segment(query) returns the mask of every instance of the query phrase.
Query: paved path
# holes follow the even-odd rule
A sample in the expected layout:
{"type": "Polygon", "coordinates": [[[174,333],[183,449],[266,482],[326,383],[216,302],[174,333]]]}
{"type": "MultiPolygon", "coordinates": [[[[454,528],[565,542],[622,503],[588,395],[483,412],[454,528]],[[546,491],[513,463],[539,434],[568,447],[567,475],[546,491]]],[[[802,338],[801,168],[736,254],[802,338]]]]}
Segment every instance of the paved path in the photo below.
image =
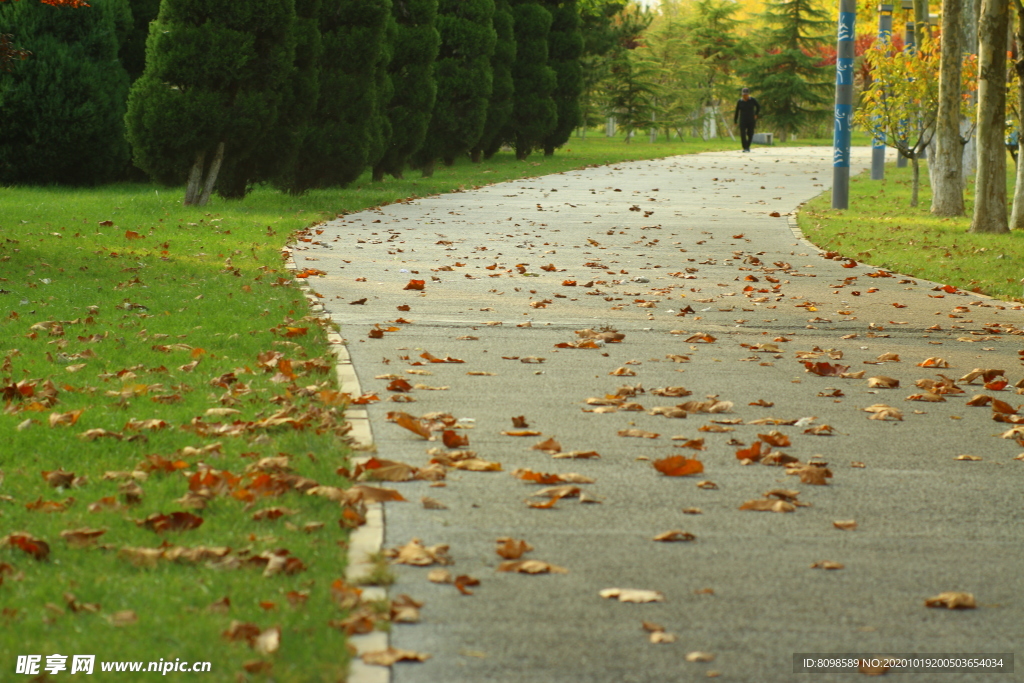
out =
{"type": "MultiPolygon", "coordinates": [[[[502,472],[449,471],[444,488],[421,482],[394,484],[410,502],[386,504],[386,546],[448,544],[455,563],[448,570],[480,579],[472,597],[426,579],[430,568],[397,565],[393,592],[425,601],[422,624],[395,626],[391,644],[432,654],[429,662],[394,666],[396,683],[643,682],[702,680],[709,675],[732,681],[850,680],[840,674],[793,674],[793,653],[1012,653],[1024,640],[1024,462],[1014,460],[1022,446],[998,436],[1012,425],[993,422],[990,408],[965,406],[966,399],[981,392],[1018,405],[1012,384],[1024,378],[1019,357],[1024,316],[1019,308],[898,275],[878,278],[870,266],[844,267],[793,235],[786,215],[830,184],[829,149],[758,149],[752,154],[716,153],[582,170],[384,207],[330,222],[316,244],[294,254],[299,267],[318,267],[328,274],[312,283],[341,328],[363,389],[385,400],[367,407],[379,457],[426,466],[430,444],[385,419],[388,411],[451,413],[481,459],[502,463],[502,472]],[[779,450],[804,462],[825,461],[834,475],[827,486],[806,485],[780,467],[741,463],[735,452],[775,428],[793,442],[779,450]],[[525,501],[539,488],[510,475],[516,468],[587,475],[597,481],[581,486],[600,505],[564,498],[551,509],[531,509],[525,501]],[[918,379],[961,376],[976,367],[1004,369],[1011,386],[1002,392],[985,391],[978,382],[942,403],[906,401],[918,379]],[[496,572],[498,537],[525,539],[535,548],[527,557],[565,567],[567,574],[531,575],[496,572]],[[740,505],[778,488],[797,490],[803,506],[787,514],[738,510],[740,505]],[[731,412],[670,418],[646,411],[710,397],[733,404],[731,412]],[[622,386],[636,386],[641,411],[596,412],[585,400],[613,394],[622,386]],[[615,328],[625,339],[596,349],[555,348],[583,329],[615,328]],[[703,474],[666,478],[651,461],[680,454],[701,459],[703,474]],[[975,610],[927,609],[923,602],[945,590],[974,593],[975,610]],[[797,355],[867,373],[860,380],[821,376],[806,372],[797,355]],[[599,596],[611,587],[660,591],[665,601],[631,605],[599,596]],[[414,403],[388,402],[388,374],[442,390],[413,389],[414,403]],[[529,447],[551,436],[567,451],[598,451],[601,459],[559,459],[529,447]],[[864,408],[881,402],[902,410],[903,420],[870,420],[864,408]],[[641,622],[655,622],[677,638],[674,643],[651,644],[641,622]],[[693,542],[657,543],[651,537],[674,528],[695,534],[693,542]],[[541,436],[506,436],[519,415],[541,436]],[[685,398],[656,396],[652,389],[683,386],[693,394],[685,398]],[[869,387],[873,375],[899,379],[896,390],[869,387]],[[466,362],[417,365],[423,352],[466,362]],[[949,370],[916,366],[930,356],[948,360],[949,370]],[[805,419],[798,425],[752,424],[761,418],[805,419]],[[431,496],[449,509],[423,510],[420,496],[431,496]],[[624,429],[648,430],[659,438],[619,437],[624,429]],[[374,340],[367,335],[377,325],[401,328],[374,340]],[[832,436],[807,435],[806,428],[831,425],[832,436]],[[842,563],[841,571],[810,568],[821,560],[842,563]],[[691,652],[712,653],[713,662],[685,661],[691,652]],[[897,353],[901,361],[866,365],[886,353],[897,353]],[[836,520],[856,520],[856,530],[836,529],[836,520]],[[700,438],[705,451],[682,447],[686,440],[700,438]],[[405,289],[411,279],[426,281],[422,291],[405,289]]],[[[920,681],[1012,680],[1014,676],[961,674],[925,675],[920,681]]]]}

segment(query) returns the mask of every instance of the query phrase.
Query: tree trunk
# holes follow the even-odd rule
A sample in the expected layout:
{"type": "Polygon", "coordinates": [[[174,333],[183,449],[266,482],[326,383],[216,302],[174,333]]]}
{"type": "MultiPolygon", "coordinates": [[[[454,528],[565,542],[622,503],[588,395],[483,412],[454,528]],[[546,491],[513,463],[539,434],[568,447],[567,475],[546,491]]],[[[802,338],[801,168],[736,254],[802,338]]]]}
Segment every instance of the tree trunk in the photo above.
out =
{"type": "Polygon", "coordinates": [[[470,158],[472,163],[480,163],[482,159],[483,155],[483,150],[479,147],[474,147],[470,152],[470,158]]]}
{"type": "MultiPolygon", "coordinates": [[[[913,0],[914,27],[915,43],[918,50],[923,43],[923,39],[926,34],[930,34],[929,25],[929,11],[928,0],[913,0]]],[[[945,9],[946,0],[943,0],[943,13],[945,9]]]]}
{"type": "Polygon", "coordinates": [[[203,207],[208,203],[210,196],[216,183],[217,179],[224,155],[225,144],[223,141],[218,144],[214,158],[208,170],[205,184],[202,195],[198,204],[203,207]]]}
{"type": "Polygon", "coordinates": [[[939,101],[936,125],[936,143],[934,152],[929,162],[929,169],[932,180],[932,194],[931,213],[940,216],[960,216],[964,214],[962,149],[960,127],[961,81],[961,56],[962,52],[960,27],[962,8],[962,0],[943,0],[942,42],[939,83],[939,101]]]}
{"type": "Polygon", "coordinates": [[[1006,152],[1004,143],[1006,56],[1009,6],[1007,0],[983,0],[979,25],[979,94],[977,144],[978,148],[975,207],[970,231],[976,233],[1003,233],[1009,231],[1006,202],[1006,152]]]}
{"type": "MultiPolygon", "coordinates": [[[[1024,229],[1024,164],[1019,163],[1019,147],[1017,152],[1014,156],[1016,176],[1015,181],[1013,201],[1009,227],[1014,230],[1024,229]]],[[[1018,84],[1018,102],[1024,103],[1024,4],[1019,0],[1014,0],[1017,12],[1017,24],[1015,34],[1018,58],[1014,65],[1019,79],[1018,84]]],[[[1018,136],[1018,146],[1020,143],[1020,136],[1018,136]]]]}
{"type": "Polygon", "coordinates": [[[521,135],[517,135],[515,143],[515,156],[518,161],[523,161],[527,159],[531,151],[532,151],[530,146],[521,135]]]}
{"type": "MultiPolygon", "coordinates": [[[[977,55],[977,42],[978,24],[981,0],[962,0],[963,4],[961,33],[964,51],[968,54],[977,55]]],[[[964,181],[964,188],[966,191],[968,178],[973,177],[976,171],[977,153],[975,131],[971,131],[971,124],[964,120],[961,130],[963,139],[967,139],[967,143],[964,145],[962,161],[964,181]]],[[[970,105],[976,109],[977,103],[977,91],[971,93],[970,105]]]]}
{"type": "Polygon", "coordinates": [[[190,170],[183,205],[187,206],[196,204],[200,190],[204,166],[205,152],[199,152],[190,170]]]}
{"type": "Polygon", "coordinates": [[[421,168],[421,173],[422,177],[427,178],[432,177],[434,172],[435,164],[435,160],[431,159],[431,160],[423,164],[421,168]]]}
{"type": "Polygon", "coordinates": [[[372,182],[383,182],[386,172],[382,164],[378,164],[373,167],[372,172],[372,182]]]}
{"type": "Polygon", "coordinates": [[[544,149],[544,156],[547,157],[553,156],[555,148],[553,145],[545,144],[544,149]]]}
{"type": "Polygon", "coordinates": [[[919,153],[915,151],[911,156],[911,159],[913,171],[912,190],[910,202],[910,207],[917,207],[919,202],[920,169],[919,164],[919,153]]]}

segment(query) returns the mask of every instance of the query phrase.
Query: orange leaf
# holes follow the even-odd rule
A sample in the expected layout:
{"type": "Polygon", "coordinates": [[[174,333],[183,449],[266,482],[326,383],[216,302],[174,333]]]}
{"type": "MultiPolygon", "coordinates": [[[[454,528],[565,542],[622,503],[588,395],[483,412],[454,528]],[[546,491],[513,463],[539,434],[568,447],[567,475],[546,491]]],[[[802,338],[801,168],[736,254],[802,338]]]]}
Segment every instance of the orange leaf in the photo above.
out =
{"type": "Polygon", "coordinates": [[[308,327],[286,327],[286,332],[284,336],[288,338],[306,335],[308,331],[308,327]]]}
{"type": "Polygon", "coordinates": [[[654,468],[666,476],[687,476],[693,474],[700,473],[704,471],[703,465],[699,460],[686,458],[685,456],[677,455],[654,461],[653,464],[654,468]]]}
{"type": "Polygon", "coordinates": [[[404,412],[393,412],[388,414],[388,419],[402,427],[409,430],[425,439],[430,439],[430,430],[418,419],[404,412]]]}
{"type": "Polygon", "coordinates": [[[759,461],[763,456],[767,454],[770,449],[766,444],[763,444],[759,441],[755,441],[749,448],[743,449],[744,448],[738,449],[735,453],[737,459],[746,460],[759,461]]]}
{"type": "Polygon", "coordinates": [[[542,431],[532,430],[513,430],[509,431],[504,431],[500,432],[504,435],[518,437],[529,436],[537,436],[542,434],[542,431]]]}
{"type": "Polygon", "coordinates": [[[425,286],[425,280],[410,279],[409,283],[402,289],[407,290],[424,290],[425,286]]]}
{"type": "Polygon", "coordinates": [[[461,435],[453,430],[444,430],[442,433],[442,439],[445,446],[449,448],[457,448],[469,445],[469,441],[468,436],[461,435]]]}
{"type": "Polygon", "coordinates": [[[807,371],[820,376],[838,376],[850,369],[846,366],[824,362],[812,362],[808,361],[803,363],[807,371]]]}
{"type": "Polygon", "coordinates": [[[394,392],[407,392],[411,391],[412,387],[410,383],[404,379],[399,378],[389,383],[387,390],[394,392]]]}
{"type": "Polygon", "coordinates": [[[35,560],[46,560],[50,551],[49,545],[44,541],[26,533],[13,533],[0,540],[0,545],[12,545],[31,555],[35,560]]]}

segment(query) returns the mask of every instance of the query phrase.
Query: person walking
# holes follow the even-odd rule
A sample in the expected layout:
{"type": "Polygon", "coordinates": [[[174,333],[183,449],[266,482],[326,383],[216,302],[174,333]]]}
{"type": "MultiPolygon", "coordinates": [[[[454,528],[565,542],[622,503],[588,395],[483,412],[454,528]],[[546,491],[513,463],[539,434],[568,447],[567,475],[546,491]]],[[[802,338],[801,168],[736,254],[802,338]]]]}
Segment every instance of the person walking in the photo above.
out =
{"type": "Polygon", "coordinates": [[[741,91],[741,97],[737,102],[734,114],[734,124],[739,124],[739,128],[743,152],[750,152],[750,148],[754,132],[756,122],[760,109],[759,104],[755,98],[751,97],[749,88],[744,87],[741,91]]]}

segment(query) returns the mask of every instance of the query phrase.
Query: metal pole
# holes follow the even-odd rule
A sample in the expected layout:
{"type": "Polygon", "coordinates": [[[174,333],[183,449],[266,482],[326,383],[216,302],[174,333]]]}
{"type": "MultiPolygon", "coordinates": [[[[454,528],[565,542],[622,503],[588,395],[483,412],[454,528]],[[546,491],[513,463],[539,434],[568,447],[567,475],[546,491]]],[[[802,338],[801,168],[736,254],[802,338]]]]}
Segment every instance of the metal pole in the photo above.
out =
{"type": "Polygon", "coordinates": [[[856,0],[840,0],[837,46],[833,179],[832,209],[848,209],[849,199],[851,127],[853,104],[854,73],[853,66],[855,51],[854,39],[855,35],[856,0]]]}
{"type": "MultiPolygon", "coordinates": [[[[886,143],[884,132],[880,132],[873,140],[871,175],[871,180],[884,180],[885,153],[886,143]]],[[[882,43],[888,43],[891,37],[893,5],[882,4],[878,6],[879,16],[879,23],[878,40],[882,43]]]]}

